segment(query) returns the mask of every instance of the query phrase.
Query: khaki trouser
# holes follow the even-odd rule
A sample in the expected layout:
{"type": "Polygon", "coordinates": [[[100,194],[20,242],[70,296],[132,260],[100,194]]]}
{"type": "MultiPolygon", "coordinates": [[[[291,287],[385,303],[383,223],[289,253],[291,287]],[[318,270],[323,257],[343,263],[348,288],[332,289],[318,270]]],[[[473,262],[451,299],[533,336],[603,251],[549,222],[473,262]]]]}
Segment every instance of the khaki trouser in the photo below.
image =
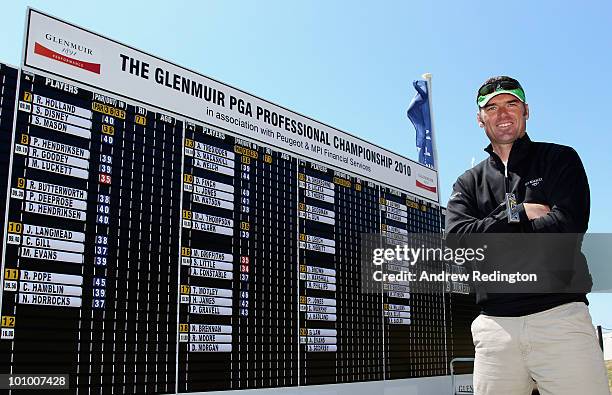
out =
{"type": "Polygon", "coordinates": [[[474,395],[531,395],[533,380],[537,383],[538,389],[541,395],[610,395],[606,370],[590,315],[587,307],[582,301],[562,305],[542,312],[520,317],[497,317],[481,315],[474,320],[471,328],[476,352],[474,368],[474,395]]]}

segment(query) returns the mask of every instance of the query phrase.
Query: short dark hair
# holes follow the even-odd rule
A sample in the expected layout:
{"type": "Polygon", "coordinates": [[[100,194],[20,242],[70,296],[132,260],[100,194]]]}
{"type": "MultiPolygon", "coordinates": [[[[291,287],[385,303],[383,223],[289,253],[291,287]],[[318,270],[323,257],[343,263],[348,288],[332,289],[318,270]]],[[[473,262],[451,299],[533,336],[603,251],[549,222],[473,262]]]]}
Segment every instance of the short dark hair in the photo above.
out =
{"type": "Polygon", "coordinates": [[[487,84],[496,82],[507,81],[518,82],[517,80],[511,77],[507,76],[494,76],[489,78],[481,85],[485,85],[487,84]]]}
{"type": "Polygon", "coordinates": [[[503,76],[494,76],[489,78],[481,84],[482,85],[478,88],[476,98],[477,102],[479,101],[478,100],[480,89],[489,84],[502,82],[507,81],[513,82],[518,84],[524,92],[524,90],[521,85],[519,81],[511,77],[501,75],[503,76]]]}

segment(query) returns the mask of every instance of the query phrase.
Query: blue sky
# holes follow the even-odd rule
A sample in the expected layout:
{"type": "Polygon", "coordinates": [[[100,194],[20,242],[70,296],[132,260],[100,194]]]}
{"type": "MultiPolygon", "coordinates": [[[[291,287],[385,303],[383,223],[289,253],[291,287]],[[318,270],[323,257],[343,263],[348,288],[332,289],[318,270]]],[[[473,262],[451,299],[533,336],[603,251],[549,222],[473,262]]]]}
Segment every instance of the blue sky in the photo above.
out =
{"type": "MultiPolygon", "coordinates": [[[[404,113],[414,93],[411,82],[425,72],[433,73],[433,110],[438,148],[442,204],[447,202],[453,181],[475,161],[485,159],[486,137],[475,121],[475,89],[490,75],[507,74],[519,79],[525,88],[531,112],[527,127],[532,139],[571,145],[580,153],[589,177],[592,205],[589,232],[612,232],[611,196],[612,146],[612,77],[612,2],[607,0],[579,2],[542,1],[487,2],[347,1],[165,1],[109,1],[99,2],[65,1],[2,2],[0,61],[18,65],[20,61],[26,6],[32,6],[135,47],[167,59],[415,159],[414,130],[404,113]]],[[[593,322],[612,329],[612,294],[590,295],[593,322]]]]}

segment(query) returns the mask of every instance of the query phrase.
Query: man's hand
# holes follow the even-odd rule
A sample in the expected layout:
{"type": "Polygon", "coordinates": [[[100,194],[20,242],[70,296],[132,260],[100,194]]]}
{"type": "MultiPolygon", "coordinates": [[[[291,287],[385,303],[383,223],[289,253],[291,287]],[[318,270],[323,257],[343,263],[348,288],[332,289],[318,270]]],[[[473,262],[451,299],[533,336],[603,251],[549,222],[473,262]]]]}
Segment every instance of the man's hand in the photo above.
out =
{"type": "Polygon", "coordinates": [[[550,211],[550,207],[544,204],[528,203],[523,203],[526,215],[531,220],[544,216],[550,211]]]}

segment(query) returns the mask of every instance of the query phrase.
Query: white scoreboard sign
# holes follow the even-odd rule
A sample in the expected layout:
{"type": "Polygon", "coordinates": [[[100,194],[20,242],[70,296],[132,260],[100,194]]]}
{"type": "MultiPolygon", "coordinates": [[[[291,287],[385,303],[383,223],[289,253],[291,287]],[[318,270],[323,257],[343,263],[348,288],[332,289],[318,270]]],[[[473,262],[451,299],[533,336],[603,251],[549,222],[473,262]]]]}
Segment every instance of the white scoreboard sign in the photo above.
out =
{"type": "Polygon", "coordinates": [[[122,95],[235,133],[359,175],[437,202],[439,198],[437,187],[437,173],[433,170],[394,153],[334,128],[207,77],[71,24],[31,9],[27,21],[23,66],[63,76],[113,93],[122,95]]]}

